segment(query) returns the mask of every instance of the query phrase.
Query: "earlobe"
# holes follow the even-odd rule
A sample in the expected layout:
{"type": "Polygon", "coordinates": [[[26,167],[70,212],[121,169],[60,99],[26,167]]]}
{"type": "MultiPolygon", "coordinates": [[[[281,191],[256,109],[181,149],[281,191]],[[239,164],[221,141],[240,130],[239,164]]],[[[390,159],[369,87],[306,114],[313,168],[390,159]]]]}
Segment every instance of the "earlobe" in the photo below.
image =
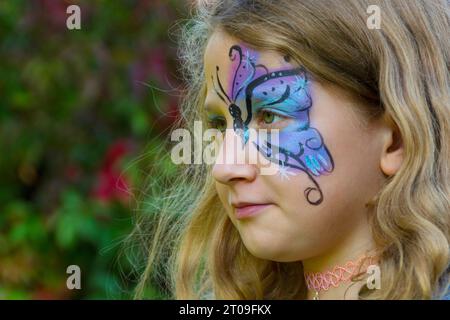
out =
{"type": "Polygon", "coordinates": [[[400,133],[398,128],[391,128],[386,132],[381,157],[380,165],[381,169],[386,176],[391,176],[397,173],[401,166],[403,162],[404,156],[404,150],[403,141],[400,133]]]}

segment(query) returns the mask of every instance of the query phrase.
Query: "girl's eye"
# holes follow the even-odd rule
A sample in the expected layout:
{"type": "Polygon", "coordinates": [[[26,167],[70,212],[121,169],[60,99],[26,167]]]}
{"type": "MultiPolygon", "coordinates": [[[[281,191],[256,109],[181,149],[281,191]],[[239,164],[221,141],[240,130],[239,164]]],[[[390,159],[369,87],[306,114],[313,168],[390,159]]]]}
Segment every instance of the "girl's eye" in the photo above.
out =
{"type": "Polygon", "coordinates": [[[208,124],[209,128],[213,128],[223,132],[226,130],[227,126],[226,120],[222,118],[214,118],[208,120],[208,124]]]}
{"type": "Polygon", "coordinates": [[[291,117],[278,114],[272,111],[268,110],[261,110],[258,115],[257,117],[258,127],[261,128],[277,129],[281,129],[287,126],[293,120],[291,117]]]}
{"type": "Polygon", "coordinates": [[[262,118],[264,122],[264,123],[269,124],[270,124],[274,121],[275,117],[275,114],[271,112],[265,111],[264,110],[262,114],[262,118]]]}

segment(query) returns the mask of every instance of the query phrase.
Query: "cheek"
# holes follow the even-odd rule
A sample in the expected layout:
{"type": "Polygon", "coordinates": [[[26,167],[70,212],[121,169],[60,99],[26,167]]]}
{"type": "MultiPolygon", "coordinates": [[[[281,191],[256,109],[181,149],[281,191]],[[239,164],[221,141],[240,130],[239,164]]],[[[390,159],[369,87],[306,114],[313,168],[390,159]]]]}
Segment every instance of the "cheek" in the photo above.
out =
{"type": "Polygon", "coordinates": [[[311,184],[304,173],[300,173],[295,176],[290,176],[289,179],[282,179],[278,176],[263,176],[264,184],[271,195],[278,208],[269,214],[260,217],[259,226],[262,231],[266,231],[265,238],[269,238],[267,234],[272,235],[266,242],[266,251],[270,248],[274,252],[278,252],[278,256],[277,260],[292,261],[301,259],[310,254],[318,244],[317,235],[321,234],[329,228],[329,221],[328,216],[330,212],[325,209],[324,203],[318,206],[314,206],[308,203],[304,193],[304,189],[311,184]]]}
{"type": "Polygon", "coordinates": [[[379,163],[380,147],[377,140],[370,133],[350,127],[346,128],[344,126],[341,130],[335,129],[341,135],[329,135],[329,146],[332,151],[335,163],[335,168],[333,172],[327,179],[327,184],[329,196],[333,202],[342,206],[349,206],[353,207],[353,211],[364,211],[365,204],[376,194],[381,187],[384,180],[382,173],[379,167],[379,163]]]}
{"type": "Polygon", "coordinates": [[[347,103],[333,101],[332,96],[321,91],[316,108],[312,110],[312,116],[315,120],[315,124],[322,134],[325,142],[333,158],[334,164],[333,172],[327,177],[318,179],[325,181],[320,185],[328,190],[324,196],[325,200],[330,201],[345,208],[351,206],[356,210],[364,210],[364,205],[380,188],[384,178],[379,167],[379,162],[382,146],[374,128],[369,124],[364,124],[364,119],[354,110],[355,106],[351,106],[347,103]]]}
{"type": "Polygon", "coordinates": [[[236,222],[233,213],[233,209],[230,203],[230,193],[229,188],[225,186],[222,184],[216,182],[215,186],[217,194],[223,207],[224,207],[226,213],[234,224],[236,224],[236,222]]]}
{"type": "Polygon", "coordinates": [[[266,215],[268,221],[264,221],[266,226],[271,229],[274,236],[269,244],[273,246],[278,245],[278,249],[273,248],[274,252],[280,252],[279,260],[288,261],[293,261],[305,259],[318,255],[330,249],[338,243],[346,233],[350,232],[353,227],[360,222],[359,215],[360,211],[355,209],[353,195],[348,193],[333,182],[333,174],[317,178],[317,182],[321,185],[324,197],[323,203],[316,205],[311,205],[307,200],[304,194],[305,187],[311,186],[311,182],[303,172],[286,180],[282,180],[277,176],[265,177],[266,184],[273,193],[274,198],[280,209],[277,216],[266,215]]]}

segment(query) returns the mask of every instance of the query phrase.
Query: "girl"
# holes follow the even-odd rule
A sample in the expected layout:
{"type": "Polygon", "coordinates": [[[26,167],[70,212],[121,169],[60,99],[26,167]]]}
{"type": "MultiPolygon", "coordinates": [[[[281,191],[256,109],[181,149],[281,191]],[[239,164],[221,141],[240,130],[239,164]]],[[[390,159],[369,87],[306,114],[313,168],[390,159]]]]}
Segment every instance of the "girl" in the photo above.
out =
{"type": "Polygon", "coordinates": [[[413,1],[319,0],[218,0],[199,2],[196,15],[182,33],[182,57],[189,87],[183,107],[183,122],[190,129],[194,120],[202,120],[226,135],[218,147],[218,158],[225,153],[235,160],[239,153],[259,154],[277,166],[276,174],[262,174],[262,162],[217,161],[214,165],[190,164],[174,185],[154,221],[140,220],[135,233],[144,237],[149,258],[136,293],[140,298],[150,280],[165,281],[170,297],[183,299],[440,299],[448,289],[450,205],[450,42],[449,7],[446,0],[413,1]],[[247,134],[253,129],[278,133],[278,142],[254,140],[247,134]],[[378,28],[372,28],[367,20],[374,18],[382,20],[378,28]],[[380,15],[373,17],[367,12],[373,9],[380,15]]]}

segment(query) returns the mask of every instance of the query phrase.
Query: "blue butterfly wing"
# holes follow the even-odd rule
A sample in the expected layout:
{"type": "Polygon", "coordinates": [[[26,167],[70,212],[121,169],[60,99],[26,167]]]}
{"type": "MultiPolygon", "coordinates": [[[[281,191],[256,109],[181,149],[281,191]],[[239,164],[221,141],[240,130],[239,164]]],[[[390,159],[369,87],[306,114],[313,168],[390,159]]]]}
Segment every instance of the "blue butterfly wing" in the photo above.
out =
{"type": "Polygon", "coordinates": [[[315,176],[318,176],[330,173],[333,169],[334,165],[330,153],[325,145],[321,136],[317,129],[310,127],[307,129],[289,133],[282,133],[280,136],[280,141],[284,141],[281,139],[289,139],[287,145],[287,149],[294,153],[301,148],[303,149],[299,157],[290,160],[294,162],[300,162],[309,172],[315,176]]]}
{"type": "Polygon", "coordinates": [[[266,158],[281,165],[310,172],[314,176],[326,175],[333,170],[334,166],[333,160],[318,131],[314,128],[310,128],[302,130],[287,132],[280,131],[279,138],[277,142],[272,135],[257,141],[256,146],[266,158]]]}
{"type": "Polygon", "coordinates": [[[295,120],[294,124],[280,130],[279,135],[279,143],[277,155],[266,148],[268,141],[258,144],[259,149],[268,157],[276,158],[281,164],[295,168],[299,168],[308,172],[315,176],[319,176],[331,172],[334,166],[331,156],[318,130],[310,126],[309,119],[309,109],[312,105],[312,101],[308,89],[309,83],[307,79],[306,74],[301,72],[296,74],[285,75],[285,71],[278,71],[266,75],[267,79],[262,79],[261,83],[251,89],[251,106],[252,114],[256,114],[258,109],[271,107],[278,108],[291,115],[295,120]]]}

